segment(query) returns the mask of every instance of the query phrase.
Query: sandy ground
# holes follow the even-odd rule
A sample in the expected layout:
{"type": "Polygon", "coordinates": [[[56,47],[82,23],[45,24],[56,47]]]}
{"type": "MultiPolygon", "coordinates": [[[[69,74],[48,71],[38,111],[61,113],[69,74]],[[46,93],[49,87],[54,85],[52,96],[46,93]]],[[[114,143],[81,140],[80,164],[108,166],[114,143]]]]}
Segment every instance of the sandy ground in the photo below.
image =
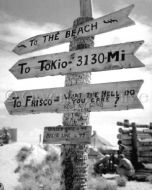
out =
{"type": "Polygon", "coordinates": [[[118,190],[152,190],[152,184],[151,184],[148,182],[142,182],[130,181],[132,182],[127,182],[126,187],[122,187],[124,188],[120,187],[119,186],[118,190]]]}
{"type": "MultiPolygon", "coordinates": [[[[146,182],[132,181],[127,181],[126,186],[124,187],[118,187],[118,190],[152,190],[152,184],[150,182],[146,182]]],[[[105,177],[105,178],[109,180],[115,180],[118,175],[114,174],[107,174],[103,176],[105,177]]]]}

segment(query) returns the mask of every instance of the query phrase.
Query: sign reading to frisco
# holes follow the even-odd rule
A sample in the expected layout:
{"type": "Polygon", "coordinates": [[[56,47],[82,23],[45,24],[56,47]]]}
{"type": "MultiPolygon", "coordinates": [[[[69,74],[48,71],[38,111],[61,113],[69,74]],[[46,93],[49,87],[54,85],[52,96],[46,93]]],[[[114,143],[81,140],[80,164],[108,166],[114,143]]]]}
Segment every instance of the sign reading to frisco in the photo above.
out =
{"type": "Polygon", "coordinates": [[[60,31],[53,32],[35,36],[28,39],[19,43],[14,49],[13,51],[18,54],[22,54],[31,52],[43,49],[59,44],[72,41],[74,37],[75,38],[83,37],[87,36],[91,36],[102,33],[114,30],[120,28],[129,26],[135,23],[128,17],[128,16],[132,9],[133,9],[134,5],[132,5],[125,8],[107,15],[87,22],[84,24],[80,25],[75,29],[71,28],[60,31]]]}
{"type": "Polygon", "coordinates": [[[144,41],[137,41],[135,42],[131,42],[106,46],[87,49],[70,52],[51,54],[40,56],[23,59],[18,61],[10,70],[18,79],[22,79],[35,77],[39,77],[57,75],[62,74],[60,75],[65,75],[69,73],[83,72],[100,71],[116,69],[141,67],[144,66],[133,54],[139,47],[144,41]]]}
{"type": "Polygon", "coordinates": [[[50,144],[90,144],[91,142],[91,126],[67,126],[69,127],[63,126],[59,126],[55,127],[46,127],[44,128],[44,132],[43,143],[50,144]]]}
{"type": "Polygon", "coordinates": [[[76,112],[80,111],[84,112],[99,111],[108,111],[126,110],[131,109],[142,108],[142,104],[137,97],[138,92],[143,82],[142,80],[135,80],[133,81],[128,81],[98,84],[86,85],[80,85],[71,87],[67,87],[46,89],[35,90],[19,91],[13,92],[8,98],[5,103],[7,109],[10,114],[27,114],[34,113],[55,112],[61,113],[66,112],[76,112]]]}

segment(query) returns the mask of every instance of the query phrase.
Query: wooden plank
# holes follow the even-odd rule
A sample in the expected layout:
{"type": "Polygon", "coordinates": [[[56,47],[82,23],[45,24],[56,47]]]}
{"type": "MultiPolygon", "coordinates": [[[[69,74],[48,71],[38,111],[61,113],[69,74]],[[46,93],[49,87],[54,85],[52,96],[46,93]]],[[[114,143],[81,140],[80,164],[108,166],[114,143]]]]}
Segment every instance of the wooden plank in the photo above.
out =
{"type": "MultiPolygon", "coordinates": [[[[144,134],[142,135],[146,134],[150,134],[148,135],[152,134],[152,130],[150,129],[144,129],[140,130],[137,130],[137,134],[139,135],[142,134],[140,135],[144,134]]],[[[132,129],[126,129],[120,128],[118,129],[119,133],[124,134],[131,134],[132,133],[132,129]]]]}
{"type": "Polygon", "coordinates": [[[72,41],[74,39],[72,38],[77,38],[89,36],[93,36],[102,33],[107,32],[124,27],[126,27],[134,24],[134,23],[128,16],[133,8],[135,6],[133,5],[127,7],[107,15],[87,22],[84,24],[80,25],[75,29],[70,28],[63,30],[44,34],[35,36],[21,42],[15,47],[13,51],[17,54],[21,55],[22,54],[28,53],[39,50],[43,49],[63,43],[72,41]]]}
{"type": "Polygon", "coordinates": [[[146,157],[138,157],[138,160],[139,162],[152,163],[152,157],[148,157],[150,156],[146,157]]]}
{"type": "Polygon", "coordinates": [[[142,158],[148,157],[152,158],[152,152],[139,152],[139,157],[142,158]]]}
{"type": "Polygon", "coordinates": [[[132,132],[131,128],[130,130],[128,129],[119,128],[119,130],[118,128],[119,133],[124,134],[131,134],[132,132]]]}
{"type": "Polygon", "coordinates": [[[143,139],[150,139],[151,138],[152,140],[152,138],[151,134],[145,133],[140,133],[138,134],[137,132],[137,137],[142,140],[143,139]]]}
{"type": "Polygon", "coordinates": [[[143,152],[139,152],[139,157],[152,157],[152,152],[148,151],[149,152],[144,151],[146,152],[141,151],[143,152]]]}
{"type": "Polygon", "coordinates": [[[139,147],[138,145],[138,149],[140,152],[151,151],[152,151],[152,146],[150,145],[144,146],[140,145],[139,147]]]}
{"type": "Polygon", "coordinates": [[[45,127],[44,130],[44,134],[43,143],[50,144],[90,144],[91,142],[91,126],[70,126],[66,127],[60,126],[56,126],[58,127],[45,127]]]}
{"type": "Polygon", "coordinates": [[[152,138],[148,138],[150,139],[143,139],[145,140],[138,139],[138,142],[141,143],[152,143],[152,138]]]}
{"type": "Polygon", "coordinates": [[[86,72],[90,72],[110,70],[128,68],[132,68],[143,67],[144,65],[133,55],[135,52],[144,41],[137,41],[135,42],[131,42],[106,46],[87,49],[68,52],[61,53],[51,54],[23,59],[19,60],[9,71],[18,79],[23,79],[27,78],[40,77],[58,75],[65,75],[69,73],[86,72]]]}
{"type": "Polygon", "coordinates": [[[139,90],[143,82],[142,80],[135,80],[133,81],[128,81],[108,83],[80,85],[76,86],[60,88],[42,89],[37,90],[17,91],[12,93],[5,102],[6,108],[10,114],[23,114],[53,112],[61,113],[65,112],[76,112],[80,111],[83,112],[100,111],[104,110],[105,111],[113,111],[133,109],[143,109],[142,105],[137,96],[139,90]]]}
{"type": "Polygon", "coordinates": [[[132,146],[132,140],[130,139],[124,139],[126,140],[122,139],[122,144],[126,146],[132,146]]]}
{"type": "Polygon", "coordinates": [[[124,139],[125,141],[125,139],[129,140],[132,139],[132,135],[126,134],[119,134],[118,133],[117,138],[121,140],[124,139]]]}

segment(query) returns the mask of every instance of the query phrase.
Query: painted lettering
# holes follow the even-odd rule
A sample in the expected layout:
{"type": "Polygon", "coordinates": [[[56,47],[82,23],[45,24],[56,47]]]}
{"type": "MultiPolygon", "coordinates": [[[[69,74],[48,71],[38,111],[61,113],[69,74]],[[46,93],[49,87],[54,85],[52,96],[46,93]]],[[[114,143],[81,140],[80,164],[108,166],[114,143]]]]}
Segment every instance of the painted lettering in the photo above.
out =
{"type": "Polygon", "coordinates": [[[45,69],[46,70],[48,69],[44,66],[47,66],[43,64],[47,63],[48,60],[41,60],[37,62],[41,64],[40,69],[40,71],[43,71],[45,69]]]}
{"type": "Polygon", "coordinates": [[[99,63],[103,63],[105,58],[104,54],[102,53],[101,52],[98,56],[98,61],[99,63]]]}
{"type": "Polygon", "coordinates": [[[29,102],[31,101],[32,97],[33,96],[27,96],[26,99],[25,107],[27,107],[29,102]]]}
{"type": "Polygon", "coordinates": [[[112,61],[110,60],[115,58],[115,61],[119,61],[119,51],[115,51],[114,53],[110,52],[108,52],[108,58],[107,62],[111,62],[112,61]]]}
{"type": "Polygon", "coordinates": [[[91,30],[97,30],[98,26],[98,23],[96,22],[93,24],[91,24],[91,30]]]}
{"type": "Polygon", "coordinates": [[[31,46],[36,45],[37,45],[37,40],[36,39],[32,39],[31,41],[30,39],[30,44],[31,46]]]}
{"type": "Polygon", "coordinates": [[[79,27],[77,33],[78,36],[80,32],[81,33],[83,34],[83,27],[79,27]]]}
{"type": "Polygon", "coordinates": [[[26,63],[21,63],[17,65],[20,67],[20,74],[27,73],[31,72],[30,71],[30,67],[24,67],[28,64],[26,63]],[[23,71],[24,71],[24,72],[23,73],[23,71]]]}
{"type": "Polygon", "coordinates": [[[124,93],[124,95],[128,96],[129,95],[134,96],[135,94],[135,90],[126,90],[124,93]]]}
{"type": "Polygon", "coordinates": [[[52,99],[46,99],[48,98],[44,99],[40,98],[41,99],[37,98],[36,100],[36,98],[31,96],[27,96],[26,99],[25,103],[25,107],[31,106],[31,107],[46,106],[51,106],[52,104],[52,99]]]}
{"type": "Polygon", "coordinates": [[[47,42],[59,40],[59,36],[60,32],[56,32],[56,33],[44,35],[43,38],[43,42],[46,43],[47,42]]]}
{"type": "Polygon", "coordinates": [[[18,97],[14,97],[12,98],[14,101],[13,106],[14,108],[19,107],[21,107],[21,101],[17,100],[20,98],[18,97]]]}
{"type": "Polygon", "coordinates": [[[114,59],[115,57],[115,61],[124,61],[125,59],[125,50],[121,50],[123,51],[116,51],[112,53],[113,52],[108,52],[108,55],[107,62],[111,62],[113,58],[114,59]]]}
{"type": "Polygon", "coordinates": [[[87,32],[91,31],[89,30],[91,29],[87,27],[91,27],[89,25],[85,25],[84,27],[84,31],[87,32]],[[88,28],[88,29],[87,30],[87,28],[88,28]]]}
{"type": "Polygon", "coordinates": [[[70,34],[70,30],[67,30],[65,34],[65,38],[69,38],[71,35],[70,34]]]}
{"type": "Polygon", "coordinates": [[[45,71],[52,70],[56,69],[54,70],[62,68],[63,69],[67,67],[68,66],[68,62],[66,61],[62,61],[61,63],[61,59],[58,59],[54,60],[41,60],[37,62],[41,64],[40,67],[40,71],[45,71]]]}

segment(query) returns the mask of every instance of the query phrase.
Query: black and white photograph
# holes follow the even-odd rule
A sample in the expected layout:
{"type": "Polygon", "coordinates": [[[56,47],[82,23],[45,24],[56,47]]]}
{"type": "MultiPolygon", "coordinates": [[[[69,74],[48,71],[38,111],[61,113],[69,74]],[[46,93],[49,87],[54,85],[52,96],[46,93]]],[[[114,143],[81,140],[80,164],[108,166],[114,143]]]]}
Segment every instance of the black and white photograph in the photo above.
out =
{"type": "Polygon", "coordinates": [[[0,0],[0,190],[148,190],[152,189],[152,0],[146,0],[17,0],[0,0]]]}

